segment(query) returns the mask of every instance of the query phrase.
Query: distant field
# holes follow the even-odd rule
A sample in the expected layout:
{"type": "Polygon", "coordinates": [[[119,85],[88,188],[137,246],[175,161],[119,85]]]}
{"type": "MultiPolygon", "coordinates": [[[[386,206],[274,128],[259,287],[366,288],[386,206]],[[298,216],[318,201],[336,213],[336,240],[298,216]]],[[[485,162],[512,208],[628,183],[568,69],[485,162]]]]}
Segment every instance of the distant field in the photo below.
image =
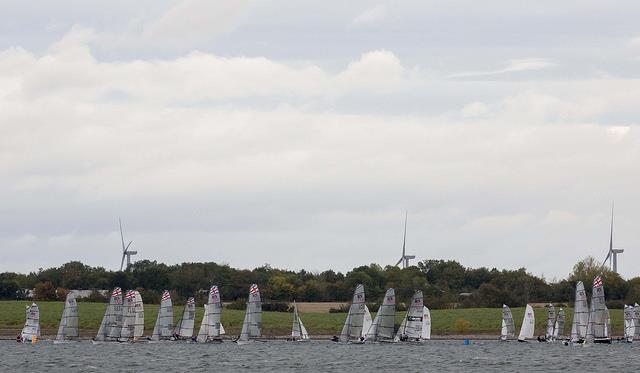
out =
{"type": "MultiPolygon", "coordinates": [[[[432,334],[437,335],[499,335],[501,322],[501,309],[495,308],[432,310],[432,334]],[[456,321],[461,319],[469,321],[469,328],[464,334],[455,329],[456,321]]],[[[306,308],[304,303],[300,303],[301,317],[311,335],[334,335],[339,333],[347,314],[341,313],[301,312],[305,309],[323,309],[315,302],[312,307],[306,308]]],[[[25,307],[31,302],[21,301],[0,301],[0,335],[16,336],[24,323],[25,307]]],[[[87,303],[79,302],[80,327],[83,335],[90,336],[96,333],[106,308],[106,303],[87,303]]],[[[263,335],[268,336],[283,336],[289,334],[291,330],[292,317],[291,313],[275,312],[263,312],[263,335]]],[[[41,326],[45,334],[55,334],[63,307],[63,302],[39,302],[41,326]]],[[[222,309],[222,323],[230,336],[239,334],[245,311],[222,309]]],[[[158,305],[145,305],[145,334],[151,334],[158,311],[158,305]]],[[[621,335],[623,331],[623,310],[610,310],[613,335],[621,335]]],[[[546,320],[546,310],[542,308],[534,309],[536,320],[536,335],[543,334],[546,320]]],[[[524,308],[512,308],[517,331],[522,321],[524,308]]],[[[572,319],[572,309],[565,309],[566,316],[565,333],[569,333],[572,319]]],[[[200,306],[196,314],[196,333],[204,312],[200,306]]],[[[174,309],[174,320],[177,322],[182,312],[183,307],[177,305],[174,309]]],[[[404,316],[404,312],[397,312],[395,322],[399,325],[404,316]]]]}

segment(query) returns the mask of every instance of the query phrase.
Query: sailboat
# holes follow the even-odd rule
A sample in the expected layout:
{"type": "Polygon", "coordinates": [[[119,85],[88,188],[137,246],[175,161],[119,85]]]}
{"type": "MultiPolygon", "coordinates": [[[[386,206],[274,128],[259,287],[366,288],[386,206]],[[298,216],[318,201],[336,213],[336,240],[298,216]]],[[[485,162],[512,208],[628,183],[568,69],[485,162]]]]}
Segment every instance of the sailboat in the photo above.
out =
{"type": "Polygon", "coordinates": [[[529,304],[527,304],[525,312],[521,329],[518,338],[518,342],[526,342],[526,339],[530,339],[533,338],[534,331],[535,327],[535,318],[534,314],[533,309],[529,304]]]}
{"type": "Polygon", "coordinates": [[[636,340],[640,339],[640,306],[636,302],[632,309],[633,316],[634,334],[633,336],[635,340],[636,340]]]}
{"type": "Polygon", "coordinates": [[[174,328],[173,337],[176,340],[187,340],[192,338],[193,334],[194,327],[195,321],[195,300],[193,297],[189,297],[183,311],[183,313],[179,321],[174,328]]]}
{"type": "Polygon", "coordinates": [[[123,316],[123,324],[118,342],[136,342],[141,338],[144,330],[144,311],[141,297],[138,291],[132,290],[128,290],[124,299],[123,316]]]}
{"type": "Polygon", "coordinates": [[[395,305],[395,293],[393,288],[389,288],[385,294],[382,305],[379,308],[375,318],[365,338],[366,341],[377,342],[394,342],[395,305]]]}
{"type": "Polygon", "coordinates": [[[554,341],[562,338],[564,332],[565,316],[564,310],[561,307],[558,312],[558,313],[554,327],[553,336],[552,340],[554,341]]]}
{"type": "Polygon", "coordinates": [[[169,291],[165,290],[162,295],[160,306],[158,314],[151,338],[151,342],[157,342],[163,340],[171,340],[173,329],[173,308],[171,298],[169,291]]]}
{"type": "Polygon", "coordinates": [[[308,333],[301,319],[300,319],[296,303],[294,300],[293,309],[293,320],[291,336],[291,341],[300,341],[302,342],[310,340],[308,333]]]}
{"type": "Polygon", "coordinates": [[[583,281],[577,281],[576,288],[574,310],[571,332],[570,338],[568,342],[574,343],[583,343],[586,338],[589,320],[589,315],[587,297],[584,287],[583,281]]]}
{"type": "Polygon", "coordinates": [[[601,276],[596,276],[593,284],[591,305],[589,321],[587,329],[587,336],[586,341],[590,343],[606,343],[610,345],[611,341],[608,324],[608,311],[605,304],[605,296],[603,283],[601,276]]]}
{"type": "Polygon", "coordinates": [[[547,319],[545,336],[545,340],[547,341],[551,341],[553,340],[553,336],[556,318],[555,308],[552,304],[548,304],[547,307],[547,319]]]}
{"type": "Polygon", "coordinates": [[[364,306],[363,319],[361,333],[358,342],[364,341],[365,337],[373,322],[373,319],[367,305],[365,303],[364,306]]]}
{"type": "Polygon", "coordinates": [[[26,314],[26,320],[20,335],[20,342],[25,343],[30,343],[35,344],[40,336],[39,313],[39,309],[36,303],[32,303],[32,306],[26,306],[25,312],[26,314]]]}
{"type": "Polygon", "coordinates": [[[396,335],[395,340],[405,342],[405,341],[418,342],[422,341],[423,319],[423,308],[425,308],[423,302],[423,294],[421,290],[417,290],[412,297],[410,305],[396,335]]]}
{"type": "Polygon", "coordinates": [[[427,340],[431,339],[431,319],[430,310],[425,306],[423,306],[423,321],[421,337],[423,340],[427,340]]]}
{"type": "Polygon", "coordinates": [[[634,307],[625,304],[623,313],[624,317],[624,341],[630,343],[632,342],[635,335],[635,327],[633,317],[633,313],[634,307]]]}
{"type": "Polygon", "coordinates": [[[120,338],[123,321],[123,306],[122,308],[123,300],[121,288],[116,287],[111,294],[109,305],[108,305],[104,315],[97,334],[92,343],[99,343],[103,342],[116,341],[120,338]]]}
{"type": "Polygon", "coordinates": [[[67,295],[58,331],[54,344],[67,343],[71,341],[77,341],[79,336],[78,323],[78,312],[76,299],[74,293],[70,291],[67,295]]]}
{"type": "Polygon", "coordinates": [[[352,302],[350,306],[348,314],[339,338],[339,341],[345,343],[363,343],[364,339],[363,332],[366,333],[363,329],[364,312],[366,308],[365,299],[364,287],[362,284],[358,284],[354,292],[352,302]]]}
{"type": "Polygon", "coordinates": [[[204,314],[199,333],[198,334],[197,341],[202,343],[205,342],[222,342],[221,335],[221,325],[220,321],[221,317],[221,298],[219,290],[217,286],[213,285],[210,290],[207,304],[204,305],[204,314]]]}
{"type": "Polygon", "coordinates": [[[500,340],[505,342],[509,338],[515,337],[515,330],[512,313],[510,309],[507,305],[503,304],[502,309],[502,323],[500,340]]]}
{"type": "Polygon", "coordinates": [[[246,311],[241,333],[236,342],[239,344],[245,344],[255,340],[261,336],[262,318],[262,311],[260,294],[258,285],[252,284],[250,288],[246,311]]]}

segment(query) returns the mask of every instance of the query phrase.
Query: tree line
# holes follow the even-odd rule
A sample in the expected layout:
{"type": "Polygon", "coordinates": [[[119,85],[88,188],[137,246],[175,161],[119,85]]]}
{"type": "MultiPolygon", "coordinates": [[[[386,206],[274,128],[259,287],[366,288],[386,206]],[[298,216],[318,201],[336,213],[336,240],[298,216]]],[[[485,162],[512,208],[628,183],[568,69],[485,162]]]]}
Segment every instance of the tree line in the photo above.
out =
{"type": "MultiPolygon", "coordinates": [[[[433,308],[468,307],[500,307],[503,303],[516,307],[529,303],[549,302],[570,304],[574,299],[575,281],[582,280],[589,293],[594,275],[603,275],[609,308],[615,308],[640,300],[640,277],[624,280],[617,274],[602,268],[591,256],[576,264],[566,279],[551,282],[529,273],[523,268],[515,270],[499,270],[495,268],[468,268],[456,261],[426,259],[406,269],[390,266],[382,267],[376,264],[356,267],[345,273],[328,270],[318,273],[283,270],[266,265],[250,270],[233,268],[227,265],[211,262],[170,265],[146,260],[136,262],[125,271],[111,271],[101,267],[92,267],[77,261],[27,274],[0,272],[0,299],[20,299],[26,297],[25,289],[32,289],[35,300],[63,300],[69,289],[111,289],[117,286],[126,289],[139,289],[146,303],[159,303],[162,292],[166,289],[170,290],[175,303],[179,304],[194,295],[200,303],[205,301],[209,287],[213,284],[217,284],[225,301],[241,303],[246,299],[250,283],[259,284],[263,299],[278,302],[300,301],[315,302],[348,302],[356,285],[361,282],[365,287],[367,300],[375,303],[381,300],[387,288],[394,287],[398,301],[408,301],[416,289],[423,290],[426,305],[433,308]]],[[[87,301],[106,301],[104,294],[94,291],[87,301]]]]}

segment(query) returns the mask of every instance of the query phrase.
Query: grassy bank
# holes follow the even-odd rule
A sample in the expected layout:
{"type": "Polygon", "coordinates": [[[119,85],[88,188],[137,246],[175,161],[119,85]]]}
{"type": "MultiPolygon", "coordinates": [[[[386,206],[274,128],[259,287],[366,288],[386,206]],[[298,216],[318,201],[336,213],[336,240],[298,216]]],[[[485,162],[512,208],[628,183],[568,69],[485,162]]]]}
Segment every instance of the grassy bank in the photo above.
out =
{"type": "MultiPolygon", "coordinates": [[[[439,335],[468,334],[487,334],[496,335],[500,333],[501,317],[501,308],[471,308],[464,309],[432,310],[432,334],[439,335]],[[469,323],[467,329],[461,330],[459,320],[465,320],[469,323]]],[[[301,317],[311,335],[333,335],[339,333],[346,317],[345,313],[301,313],[301,317]]],[[[24,324],[25,306],[31,302],[21,301],[0,301],[0,333],[7,336],[15,336],[24,324]]],[[[84,334],[94,333],[98,328],[107,305],[103,303],[79,303],[80,327],[84,334]]],[[[263,335],[268,336],[280,336],[289,334],[291,330],[292,317],[291,313],[273,312],[263,312],[263,335]]],[[[41,327],[47,334],[56,332],[64,302],[39,302],[41,327]]],[[[239,334],[245,311],[222,309],[222,322],[229,336],[239,334]]],[[[158,305],[145,305],[145,334],[151,334],[158,311],[158,305]]],[[[623,317],[622,310],[610,310],[613,335],[621,335],[623,331],[623,317]]],[[[536,320],[536,335],[544,333],[546,318],[546,310],[542,308],[534,309],[536,320]]],[[[523,319],[524,308],[512,308],[517,331],[523,319]]],[[[569,332],[572,319],[572,309],[566,309],[565,334],[569,332]]],[[[182,312],[183,307],[177,305],[174,309],[174,320],[177,322],[182,312]]],[[[196,313],[196,325],[199,326],[203,313],[201,306],[196,313]]],[[[397,312],[395,322],[399,325],[405,312],[397,312]]]]}

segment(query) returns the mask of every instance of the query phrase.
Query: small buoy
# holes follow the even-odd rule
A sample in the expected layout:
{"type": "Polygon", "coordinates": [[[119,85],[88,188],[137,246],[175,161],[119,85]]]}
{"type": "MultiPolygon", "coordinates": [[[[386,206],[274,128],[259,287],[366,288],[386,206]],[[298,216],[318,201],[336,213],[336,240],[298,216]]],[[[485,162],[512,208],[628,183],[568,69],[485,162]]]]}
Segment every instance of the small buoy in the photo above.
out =
{"type": "Polygon", "coordinates": [[[464,345],[470,345],[470,340],[468,339],[464,339],[464,345]]]}

